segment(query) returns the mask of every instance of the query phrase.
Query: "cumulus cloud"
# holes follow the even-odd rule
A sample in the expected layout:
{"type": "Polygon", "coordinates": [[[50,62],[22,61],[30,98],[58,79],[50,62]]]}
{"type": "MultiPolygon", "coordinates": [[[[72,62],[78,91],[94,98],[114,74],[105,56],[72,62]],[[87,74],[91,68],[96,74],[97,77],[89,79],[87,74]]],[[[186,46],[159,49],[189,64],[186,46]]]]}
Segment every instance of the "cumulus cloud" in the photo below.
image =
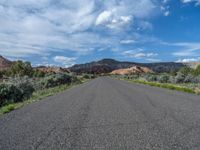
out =
{"type": "Polygon", "coordinates": [[[132,50],[124,51],[123,54],[128,57],[135,58],[140,58],[138,59],[145,58],[149,58],[154,57],[158,55],[159,54],[151,52],[147,53],[149,52],[144,52],[144,50],[142,49],[135,49],[137,50],[132,50]]]}
{"type": "Polygon", "coordinates": [[[104,25],[112,29],[114,28],[118,28],[128,24],[132,21],[132,16],[128,15],[130,16],[120,16],[119,14],[119,16],[115,14],[116,12],[116,10],[113,10],[109,11],[104,11],[98,15],[100,16],[97,17],[96,24],[97,25],[104,25]]]}
{"type": "Polygon", "coordinates": [[[184,62],[182,63],[189,62],[199,62],[200,61],[200,57],[196,58],[190,58],[178,59],[177,62],[184,62]]]}
{"type": "Polygon", "coordinates": [[[53,58],[55,62],[61,64],[66,67],[67,67],[71,66],[75,64],[76,58],[70,57],[60,56],[56,56],[53,58]]]}
{"type": "Polygon", "coordinates": [[[96,25],[104,24],[110,21],[110,19],[112,16],[112,12],[110,11],[103,11],[103,12],[98,15],[100,16],[98,16],[96,21],[96,25]]]}
{"type": "Polygon", "coordinates": [[[200,5],[200,0],[180,0],[184,3],[189,3],[194,2],[196,6],[200,5]]]}
{"type": "Polygon", "coordinates": [[[104,26],[112,30],[120,29],[121,32],[125,30],[127,26],[134,24],[135,21],[142,22],[139,26],[144,26],[147,30],[151,25],[147,20],[152,16],[154,16],[158,3],[153,0],[140,0],[138,1],[126,0],[121,1],[119,0],[99,1],[93,0],[27,0],[0,0],[0,54],[11,57],[27,57],[31,55],[44,56],[48,56],[56,52],[73,51],[79,55],[88,53],[100,47],[104,48],[109,46],[113,48],[119,46],[115,43],[120,43],[121,37],[121,33],[113,35],[111,31],[110,36],[104,36],[100,27],[104,26]]]}
{"type": "Polygon", "coordinates": [[[103,11],[99,14],[96,20],[96,25],[103,25],[107,27],[112,29],[122,27],[131,23],[134,21],[134,18],[138,19],[143,19],[149,17],[153,12],[156,8],[156,4],[151,0],[143,0],[137,1],[125,0],[121,1],[112,0],[108,1],[103,5],[105,6],[103,11]]]}

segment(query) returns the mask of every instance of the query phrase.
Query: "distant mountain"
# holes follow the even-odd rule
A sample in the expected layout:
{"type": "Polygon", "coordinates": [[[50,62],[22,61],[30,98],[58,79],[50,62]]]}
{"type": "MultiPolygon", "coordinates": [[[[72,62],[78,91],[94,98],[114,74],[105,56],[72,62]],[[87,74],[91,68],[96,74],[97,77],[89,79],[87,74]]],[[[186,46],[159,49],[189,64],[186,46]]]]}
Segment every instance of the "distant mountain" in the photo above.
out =
{"type": "Polygon", "coordinates": [[[123,62],[112,59],[103,59],[101,60],[88,63],[75,65],[69,68],[70,71],[78,73],[91,73],[96,74],[105,73],[109,73],[113,71],[118,69],[122,69],[129,68],[135,66],[146,67],[158,73],[165,72],[169,72],[177,70],[186,65],[182,64],[182,63],[169,62],[155,63],[145,63],[127,62],[123,62]]]}
{"type": "Polygon", "coordinates": [[[146,67],[136,66],[134,66],[129,68],[123,69],[118,69],[111,72],[111,74],[118,75],[129,75],[133,74],[146,73],[152,73],[154,72],[150,69],[146,67]]]}
{"type": "Polygon", "coordinates": [[[9,60],[0,55],[0,70],[7,69],[11,67],[12,63],[13,62],[9,60]]]}
{"type": "MultiPolygon", "coordinates": [[[[75,72],[79,74],[82,73],[90,73],[94,74],[109,73],[115,70],[120,69],[124,69],[129,68],[134,66],[145,67],[146,67],[155,72],[159,73],[164,72],[168,72],[175,71],[181,68],[181,67],[188,66],[193,67],[200,63],[178,63],[172,62],[152,63],[140,63],[123,61],[119,61],[112,59],[103,59],[99,61],[95,61],[88,63],[82,64],[78,64],[66,69],[67,68],[55,67],[44,67],[46,66],[37,67],[35,68],[45,72],[56,72],[54,73],[61,72],[75,72]]],[[[0,55],[0,70],[10,68],[13,62],[7,59],[0,55]]]]}

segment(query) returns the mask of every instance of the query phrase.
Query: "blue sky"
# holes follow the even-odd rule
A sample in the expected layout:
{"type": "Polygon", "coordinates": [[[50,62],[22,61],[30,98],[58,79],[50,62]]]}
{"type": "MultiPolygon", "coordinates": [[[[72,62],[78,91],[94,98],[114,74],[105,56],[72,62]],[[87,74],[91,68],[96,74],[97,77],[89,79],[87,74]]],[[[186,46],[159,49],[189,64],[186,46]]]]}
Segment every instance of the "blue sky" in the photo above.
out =
{"type": "Polygon", "coordinates": [[[200,0],[72,0],[0,0],[0,54],[13,60],[18,59],[31,61],[35,65],[57,65],[67,67],[77,63],[83,63],[91,61],[99,60],[103,58],[112,58],[124,61],[147,62],[176,61],[180,62],[195,61],[200,61],[200,0]]]}

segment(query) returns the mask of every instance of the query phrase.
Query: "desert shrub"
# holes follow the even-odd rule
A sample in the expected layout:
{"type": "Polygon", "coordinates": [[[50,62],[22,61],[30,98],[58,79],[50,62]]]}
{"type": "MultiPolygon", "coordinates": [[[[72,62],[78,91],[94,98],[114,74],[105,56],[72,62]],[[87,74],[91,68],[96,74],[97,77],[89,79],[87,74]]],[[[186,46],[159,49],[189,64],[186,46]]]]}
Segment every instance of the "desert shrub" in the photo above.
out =
{"type": "Polygon", "coordinates": [[[10,103],[17,102],[21,100],[22,100],[23,97],[21,92],[20,89],[19,89],[15,86],[12,84],[0,84],[0,106],[1,106],[6,103],[10,103]]]}
{"type": "Polygon", "coordinates": [[[200,75],[200,65],[198,65],[196,69],[195,69],[193,74],[196,76],[200,75]]]}
{"type": "Polygon", "coordinates": [[[32,76],[33,72],[33,69],[30,62],[16,61],[17,62],[13,63],[10,69],[10,72],[12,76],[27,76],[25,75],[29,76],[32,76]]]}
{"type": "MultiPolygon", "coordinates": [[[[94,79],[96,76],[93,74],[83,74],[83,78],[86,79],[94,79]]],[[[73,76],[74,76],[74,75],[73,74],[73,76]]]]}
{"type": "Polygon", "coordinates": [[[189,67],[184,67],[180,69],[179,72],[180,72],[185,75],[186,75],[190,74],[194,72],[194,69],[193,69],[189,67]]]}
{"type": "Polygon", "coordinates": [[[30,77],[29,79],[26,75],[25,77],[19,77],[10,79],[7,84],[13,85],[13,86],[19,90],[20,90],[21,96],[18,101],[23,101],[21,100],[26,99],[30,97],[34,91],[34,82],[30,77]]]}
{"type": "Polygon", "coordinates": [[[175,76],[170,76],[169,81],[169,83],[175,83],[175,76]]]}
{"type": "MultiPolygon", "coordinates": [[[[71,75],[71,83],[78,83],[76,84],[81,83],[81,82],[80,78],[79,80],[77,76],[73,75],[71,75]]],[[[92,78],[95,78],[95,76],[92,76],[92,78]]]]}
{"type": "Polygon", "coordinates": [[[0,106],[10,103],[19,102],[27,99],[31,97],[29,96],[32,96],[33,92],[36,91],[48,88],[54,87],[59,85],[75,83],[80,83],[81,81],[75,76],[71,74],[66,74],[62,73],[60,74],[55,74],[42,78],[30,78],[27,76],[20,77],[10,78],[7,82],[0,84],[0,106]]]}
{"type": "Polygon", "coordinates": [[[200,75],[197,76],[193,79],[195,83],[200,83],[200,75]]]}
{"type": "Polygon", "coordinates": [[[10,103],[19,102],[24,100],[30,97],[34,91],[33,85],[32,84],[29,80],[29,78],[25,78],[26,77],[22,78],[15,78],[11,79],[6,83],[0,84],[0,106],[1,106],[6,103],[10,103]]]}
{"type": "Polygon", "coordinates": [[[185,77],[184,82],[185,83],[189,83],[194,82],[195,77],[191,74],[189,74],[185,77]]]}
{"type": "Polygon", "coordinates": [[[157,81],[157,76],[155,75],[148,75],[144,78],[148,81],[151,82],[157,81]]]}
{"type": "Polygon", "coordinates": [[[185,79],[185,75],[183,73],[179,72],[178,72],[174,79],[175,83],[183,83],[185,79]]]}
{"type": "Polygon", "coordinates": [[[3,84],[0,84],[0,106],[2,106],[6,101],[8,97],[8,96],[10,93],[7,85],[3,84]]]}
{"type": "Polygon", "coordinates": [[[139,78],[139,74],[135,74],[133,75],[129,75],[129,79],[134,80],[138,79],[139,78]]]}
{"type": "Polygon", "coordinates": [[[75,77],[67,74],[63,74],[59,73],[61,74],[56,74],[48,76],[42,79],[39,84],[41,84],[41,86],[43,89],[46,88],[54,87],[59,85],[66,84],[70,84],[70,83],[78,81],[79,80],[75,77]]]}
{"type": "Polygon", "coordinates": [[[85,79],[90,79],[91,78],[89,74],[84,74],[83,77],[85,79]]]}
{"type": "Polygon", "coordinates": [[[34,77],[45,77],[45,73],[44,72],[37,69],[37,70],[34,71],[33,76],[34,77]]]}
{"type": "Polygon", "coordinates": [[[157,81],[157,76],[153,74],[141,74],[139,77],[144,80],[149,81],[147,82],[152,82],[157,81]]]}
{"type": "Polygon", "coordinates": [[[130,75],[126,75],[125,78],[127,79],[131,79],[131,76],[130,75]]]}
{"type": "Polygon", "coordinates": [[[164,75],[160,75],[158,78],[158,82],[163,83],[168,83],[170,79],[170,76],[166,74],[162,74],[164,75]]]}

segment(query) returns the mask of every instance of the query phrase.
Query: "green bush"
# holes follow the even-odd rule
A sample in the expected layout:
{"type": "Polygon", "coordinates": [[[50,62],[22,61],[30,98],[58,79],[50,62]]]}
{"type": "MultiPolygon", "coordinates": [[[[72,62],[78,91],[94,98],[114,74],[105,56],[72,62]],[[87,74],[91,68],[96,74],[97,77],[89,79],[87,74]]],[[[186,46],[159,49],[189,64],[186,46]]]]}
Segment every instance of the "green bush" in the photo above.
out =
{"type": "Polygon", "coordinates": [[[198,65],[196,69],[194,71],[194,75],[196,76],[200,75],[200,65],[198,65]]]}
{"type": "Polygon", "coordinates": [[[146,78],[147,81],[152,81],[150,82],[154,81],[157,81],[157,76],[155,75],[148,75],[146,78]]]}
{"type": "Polygon", "coordinates": [[[20,90],[18,88],[11,84],[0,84],[0,106],[5,105],[3,104],[17,102],[20,100],[21,100],[22,96],[22,94],[20,90]]]}
{"type": "Polygon", "coordinates": [[[9,71],[10,71],[11,75],[14,76],[32,76],[33,74],[33,69],[30,62],[16,61],[17,62],[13,63],[9,71]]]}
{"type": "Polygon", "coordinates": [[[175,77],[174,81],[176,82],[174,83],[184,83],[185,77],[186,76],[182,73],[180,72],[179,71],[175,77]]]}
{"type": "Polygon", "coordinates": [[[194,80],[195,83],[200,83],[200,75],[199,75],[195,77],[194,80]]]}
{"type": "Polygon", "coordinates": [[[56,74],[48,76],[42,79],[39,84],[41,85],[39,86],[43,89],[53,87],[60,85],[66,84],[70,84],[74,82],[76,82],[79,80],[74,76],[62,73],[58,74],[56,74]]]}
{"type": "Polygon", "coordinates": [[[184,82],[185,83],[190,83],[194,82],[195,77],[191,74],[189,74],[185,77],[184,82]]]}
{"type": "Polygon", "coordinates": [[[19,102],[29,98],[32,94],[34,92],[34,88],[32,84],[28,78],[26,77],[22,77],[24,78],[15,78],[11,79],[6,83],[0,84],[0,106],[1,106],[6,103],[10,103],[19,102]]]}
{"type": "Polygon", "coordinates": [[[92,77],[88,74],[84,74],[83,77],[85,79],[90,79],[92,77]]]}
{"type": "Polygon", "coordinates": [[[180,72],[185,75],[186,75],[190,74],[194,72],[194,69],[193,69],[189,67],[184,67],[180,69],[179,72],[180,72]]]}
{"type": "Polygon", "coordinates": [[[13,84],[21,91],[22,95],[22,100],[24,99],[28,99],[32,94],[34,92],[34,88],[32,80],[28,78],[24,77],[25,78],[16,78],[13,84]]]}
{"type": "Polygon", "coordinates": [[[44,72],[37,69],[36,69],[33,74],[33,77],[45,77],[45,73],[44,72]]]}
{"type": "Polygon", "coordinates": [[[166,74],[162,74],[164,75],[160,75],[158,78],[158,82],[163,83],[168,83],[170,79],[170,76],[166,74]]]}

